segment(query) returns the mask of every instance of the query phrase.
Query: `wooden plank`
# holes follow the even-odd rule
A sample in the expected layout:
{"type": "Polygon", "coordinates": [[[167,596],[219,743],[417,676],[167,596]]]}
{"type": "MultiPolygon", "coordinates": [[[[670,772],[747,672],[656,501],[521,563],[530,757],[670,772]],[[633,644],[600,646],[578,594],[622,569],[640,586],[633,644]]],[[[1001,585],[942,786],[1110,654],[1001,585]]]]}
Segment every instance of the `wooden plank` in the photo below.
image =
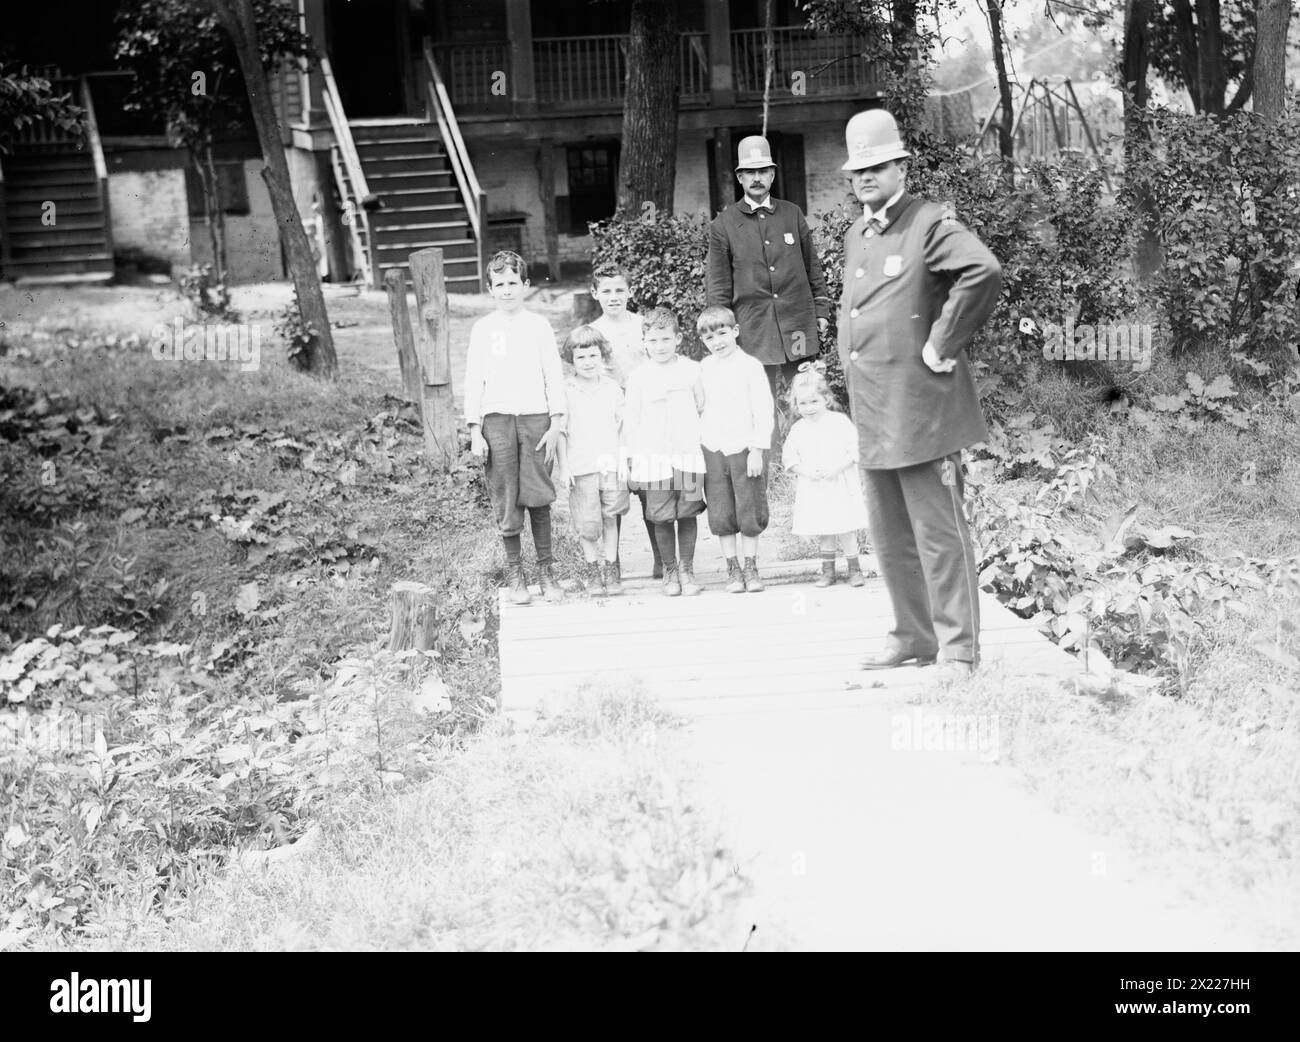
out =
{"type": "MultiPolygon", "coordinates": [[[[698,640],[689,634],[649,635],[643,642],[607,641],[588,636],[570,653],[565,653],[559,641],[518,642],[513,647],[514,661],[519,669],[537,676],[572,670],[577,661],[583,668],[596,670],[621,668],[652,671],[662,666],[661,656],[678,665],[740,664],[780,655],[788,659],[815,661],[821,656],[840,654],[864,656],[879,642],[862,633],[823,635],[811,627],[801,632],[789,634],[786,639],[766,634],[735,633],[728,639],[710,635],[698,640]]],[[[981,647],[1032,648],[1044,639],[1040,635],[1018,631],[1001,631],[984,637],[981,647]]]]}
{"type": "Polygon", "coordinates": [[[448,468],[454,464],[459,452],[450,363],[450,329],[442,250],[436,247],[417,251],[409,255],[409,265],[416,295],[417,313],[421,317],[414,330],[422,374],[421,405],[426,455],[435,467],[448,468]]]}
{"type": "MultiPolygon", "coordinates": [[[[521,642],[555,640],[570,636],[575,625],[582,625],[585,637],[604,640],[633,640],[647,633],[646,622],[633,607],[624,610],[612,609],[579,614],[553,613],[517,614],[511,621],[512,638],[521,642]]],[[[790,617],[783,614],[745,618],[744,625],[748,633],[760,632],[778,641],[787,631],[808,628],[820,633],[871,638],[891,622],[893,611],[869,604],[868,610],[839,613],[813,609],[801,617],[790,617]]],[[[738,620],[735,614],[720,611],[712,615],[668,618],[658,622],[654,632],[675,635],[700,635],[702,639],[717,639],[719,635],[735,632],[738,620]]],[[[981,627],[981,633],[1023,633],[1045,637],[1035,626],[1006,612],[991,614],[981,627]]]]}
{"type": "Polygon", "coordinates": [[[389,302],[391,323],[397,350],[404,392],[409,400],[416,404],[418,410],[422,404],[422,385],[419,359],[417,354],[407,301],[405,277],[400,270],[392,269],[384,274],[384,286],[389,302]]]}

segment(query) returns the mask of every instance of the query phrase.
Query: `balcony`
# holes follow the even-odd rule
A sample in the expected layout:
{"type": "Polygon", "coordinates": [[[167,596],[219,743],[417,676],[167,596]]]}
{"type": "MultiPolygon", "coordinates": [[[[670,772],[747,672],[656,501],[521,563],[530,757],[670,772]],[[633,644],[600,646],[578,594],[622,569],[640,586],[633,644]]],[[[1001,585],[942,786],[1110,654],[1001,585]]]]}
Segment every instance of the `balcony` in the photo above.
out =
{"type": "MultiPolygon", "coordinates": [[[[626,79],[628,38],[625,34],[539,38],[532,40],[533,84],[538,109],[545,112],[592,113],[621,110],[626,79]]],[[[778,28],[773,31],[775,54],[772,102],[810,99],[859,98],[877,93],[883,80],[883,70],[859,57],[866,46],[864,37],[818,33],[803,28],[778,28]],[[802,95],[791,91],[795,73],[802,73],[802,95]]],[[[433,43],[434,55],[459,115],[506,116],[514,112],[509,41],[502,40],[484,43],[433,43]]],[[[743,104],[762,99],[765,73],[764,30],[732,30],[728,49],[734,97],[743,104]]],[[[711,103],[709,41],[707,32],[681,33],[679,52],[680,103],[683,108],[703,108],[711,103]]]]}

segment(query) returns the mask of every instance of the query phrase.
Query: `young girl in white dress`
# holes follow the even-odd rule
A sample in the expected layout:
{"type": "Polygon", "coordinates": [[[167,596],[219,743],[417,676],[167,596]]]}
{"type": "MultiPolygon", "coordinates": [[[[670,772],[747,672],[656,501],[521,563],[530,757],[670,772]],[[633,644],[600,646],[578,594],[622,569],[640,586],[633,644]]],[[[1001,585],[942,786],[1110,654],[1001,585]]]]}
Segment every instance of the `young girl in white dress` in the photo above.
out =
{"type": "Polygon", "coordinates": [[[814,585],[826,588],[834,583],[837,550],[847,558],[849,586],[860,587],[864,581],[860,570],[858,532],[868,524],[858,468],[859,453],[857,429],[849,418],[839,411],[824,375],[822,362],[803,362],[788,389],[788,404],[799,414],[782,447],[783,468],[797,476],[792,532],[797,535],[819,537],[823,570],[814,585]]]}

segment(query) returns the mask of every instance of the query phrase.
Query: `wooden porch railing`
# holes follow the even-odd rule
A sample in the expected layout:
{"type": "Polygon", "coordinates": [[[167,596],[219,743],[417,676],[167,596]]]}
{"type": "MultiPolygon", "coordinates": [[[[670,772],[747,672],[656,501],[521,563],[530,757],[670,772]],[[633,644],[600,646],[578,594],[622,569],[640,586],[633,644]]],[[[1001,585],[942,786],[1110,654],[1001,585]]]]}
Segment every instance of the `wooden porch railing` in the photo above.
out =
{"type": "Polygon", "coordinates": [[[472,233],[476,243],[480,280],[487,278],[487,235],[486,194],[479,183],[462,136],[448,92],[436,62],[431,44],[426,39],[424,49],[427,74],[427,98],[429,110],[435,118],[468,215],[472,233]]]}
{"type": "Polygon", "coordinates": [[[508,83],[502,80],[510,71],[509,45],[507,41],[476,43],[435,44],[427,41],[436,65],[445,75],[446,83],[450,84],[449,97],[461,108],[484,108],[508,98],[508,83]],[[492,93],[495,86],[498,93],[492,93]]]}
{"type": "Polygon", "coordinates": [[[346,209],[344,222],[348,225],[354,253],[354,261],[367,286],[374,286],[377,266],[373,251],[373,239],[365,204],[370,192],[328,57],[321,56],[321,67],[324,84],[324,102],[335,140],[334,153],[331,158],[337,186],[346,209]]]}
{"type": "Polygon", "coordinates": [[[105,250],[111,257],[113,253],[113,245],[107,168],[97,121],[93,97],[88,79],[83,76],[80,80],[80,102],[85,111],[86,129],[86,142],[91,152],[103,218],[105,250]]]}
{"type": "MultiPolygon", "coordinates": [[[[772,88],[774,98],[790,96],[795,73],[802,73],[804,90],[809,97],[851,94],[879,84],[883,78],[882,69],[860,57],[866,48],[866,37],[854,34],[825,34],[802,28],[784,27],[773,29],[775,48],[775,71],[772,88]]],[[[734,80],[738,97],[761,96],[764,90],[765,68],[764,29],[731,31],[731,48],[734,80]]]]}
{"type": "MultiPolygon", "coordinates": [[[[66,130],[51,121],[39,120],[22,128],[14,137],[14,145],[26,148],[61,148],[69,146],[78,147],[81,143],[81,137],[75,132],[66,130]]],[[[33,73],[49,79],[54,97],[70,97],[77,100],[81,93],[81,79],[74,76],[64,76],[51,69],[42,69],[33,73]]]]}
{"type": "MultiPolygon", "coordinates": [[[[535,38],[532,45],[536,96],[539,105],[562,109],[616,108],[622,104],[626,79],[627,35],[598,35],[535,38]]],[[[791,73],[803,72],[807,96],[850,96],[863,93],[882,83],[883,69],[861,58],[866,42],[864,36],[818,34],[802,28],[775,28],[776,68],[773,98],[790,97],[791,73]]],[[[509,99],[510,54],[507,40],[465,44],[431,43],[431,49],[445,75],[450,97],[460,109],[478,112],[508,111],[509,99]],[[493,84],[505,84],[508,89],[493,93],[493,84]]],[[[710,101],[710,74],[707,32],[681,33],[679,94],[683,105],[704,105],[710,101]]],[[[731,31],[730,44],[737,95],[749,101],[762,95],[764,75],[763,29],[731,31]]]]}

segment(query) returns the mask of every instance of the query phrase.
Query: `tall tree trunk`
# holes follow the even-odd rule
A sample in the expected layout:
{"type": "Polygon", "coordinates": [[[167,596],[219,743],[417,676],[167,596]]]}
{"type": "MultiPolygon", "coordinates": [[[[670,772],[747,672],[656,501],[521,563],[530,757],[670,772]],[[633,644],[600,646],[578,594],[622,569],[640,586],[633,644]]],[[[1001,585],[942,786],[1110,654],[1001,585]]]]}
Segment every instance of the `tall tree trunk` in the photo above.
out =
{"type": "Polygon", "coordinates": [[[992,54],[995,68],[1000,102],[997,128],[1000,154],[1002,159],[1002,175],[1009,188],[1014,186],[1015,169],[1014,160],[1014,145],[1012,140],[1013,108],[1012,94],[1006,68],[1004,34],[1002,12],[1002,0],[987,0],[987,16],[990,29],[992,54]]]}
{"type": "MultiPolygon", "coordinates": [[[[1147,132],[1142,118],[1148,101],[1148,72],[1150,53],[1150,30],[1155,0],[1127,0],[1120,65],[1121,85],[1124,89],[1124,138],[1126,174],[1135,170],[1147,132]]],[[[1149,283],[1163,264],[1158,231],[1159,212],[1150,192],[1140,187],[1135,194],[1139,228],[1134,258],[1135,272],[1140,283],[1149,283]]]]}
{"type": "Polygon", "coordinates": [[[317,331],[317,338],[311,349],[306,368],[317,375],[333,377],[337,374],[337,360],[320,280],[305,229],[293,197],[287,163],[265,71],[261,63],[257,30],[251,0],[208,0],[231,37],[240,63],[265,164],[262,173],[287,254],[303,322],[317,331]]]}
{"type": "Polygon", "coordinates": [[[1282,117],[1286,106],[1286,64],[1288,31],[1292,12],[1289,0],[1256,0],[1256,44],[1253,68],[1254,98],[1254,111],[1270,122],[1282,117]]]}
{"type": "Polygon", "coordinates": [[[627,57],[628,72],[623,115],[623,142],[618,183],[617,212],[633,219],[645,214],[645,203],[651,204],[654,213],[671,214],[676,172],[678,104],[678,25],[676,0],[632,0],[630,35],[627,57]]]}

